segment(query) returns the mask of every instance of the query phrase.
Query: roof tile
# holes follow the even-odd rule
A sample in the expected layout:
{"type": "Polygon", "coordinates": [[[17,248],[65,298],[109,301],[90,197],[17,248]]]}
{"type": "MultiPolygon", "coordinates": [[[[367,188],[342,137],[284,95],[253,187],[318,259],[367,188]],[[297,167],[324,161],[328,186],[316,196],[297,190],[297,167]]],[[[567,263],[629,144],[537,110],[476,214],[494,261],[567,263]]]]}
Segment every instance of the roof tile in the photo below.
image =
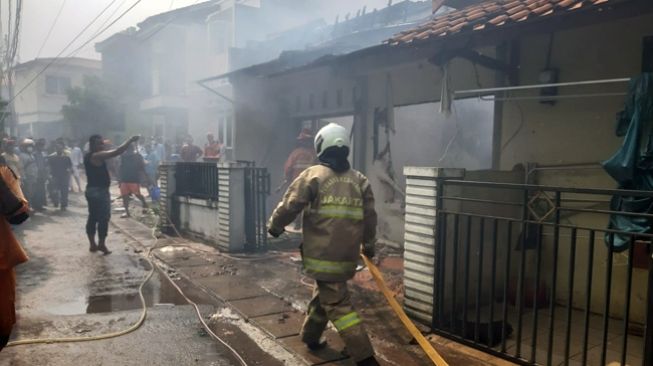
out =
{"type": "Polygon", "coordinates": [[[614,0],[489,0],[438,16],[417,28],[397,34],[387,42],[391,44],[409,43],[416,39],[425,39],[444,36],[456,33],[481,31],[513,22],[521,22],[560,13],[555,11],[560,9],[573,10],[583,7],[597,6],[614,0]]]}

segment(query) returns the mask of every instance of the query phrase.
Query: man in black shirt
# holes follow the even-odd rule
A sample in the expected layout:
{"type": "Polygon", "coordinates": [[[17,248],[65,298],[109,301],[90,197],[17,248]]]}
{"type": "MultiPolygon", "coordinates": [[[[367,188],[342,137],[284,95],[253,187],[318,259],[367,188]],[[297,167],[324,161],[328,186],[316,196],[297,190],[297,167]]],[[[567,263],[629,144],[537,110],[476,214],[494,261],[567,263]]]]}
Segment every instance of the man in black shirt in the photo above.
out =
{"type": "Polygon", "coordinates": [[[72,162],[69,156],[65,154],[64,150],[65,148],[63,141],[56,143],[56,152],[48,156],[48,162],[50,169],[50,176],[52,187],[52,199],[55,207],[60,206],[61,211],[66,211],[68,204],[68,198],[69,186],[72,168],[72,162]]]}
{"type": "Polygon", "coordinates": [[[115,149],[107,150],[104,144],[103,139],[100,135],[92,135],[89,140],[89,152],[84,157],[84,164],[88,181],[85,195],[88,203],[89,215],[86,226],[86,230],[89,240],[91,253],[100,250],[106,255],[111,253],[106,246],[106,238],[108,234],[108,225],[111,213],[111,203],[109,189],[111,181],[107,167],[107,160],[118,156],[125,152],[131,144],[139,139],[139,136],[134,136],[115,149]],[[97,230],[99,240],[96,245],[95,236],[97,230]]]}

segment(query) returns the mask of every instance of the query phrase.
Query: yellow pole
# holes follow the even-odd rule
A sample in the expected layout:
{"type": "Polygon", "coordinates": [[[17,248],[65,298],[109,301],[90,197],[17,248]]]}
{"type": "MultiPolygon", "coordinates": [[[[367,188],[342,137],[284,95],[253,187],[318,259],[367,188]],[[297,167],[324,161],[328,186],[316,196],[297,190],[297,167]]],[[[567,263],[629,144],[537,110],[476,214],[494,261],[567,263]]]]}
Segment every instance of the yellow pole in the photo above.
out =
{"type": "Polygon", "coordinates": [[[446,362],[434,348],[430,342],[426,339],[407,316],[400,305],[396,300],[392,292],[387,287],[380,271],[365,255],[361,254],[361,256],[365,264],[368,268],[379,288],[387,300],[390,306],[400,319],[404,326],[415,339],[435,366],[449,366],[446,362]]]}

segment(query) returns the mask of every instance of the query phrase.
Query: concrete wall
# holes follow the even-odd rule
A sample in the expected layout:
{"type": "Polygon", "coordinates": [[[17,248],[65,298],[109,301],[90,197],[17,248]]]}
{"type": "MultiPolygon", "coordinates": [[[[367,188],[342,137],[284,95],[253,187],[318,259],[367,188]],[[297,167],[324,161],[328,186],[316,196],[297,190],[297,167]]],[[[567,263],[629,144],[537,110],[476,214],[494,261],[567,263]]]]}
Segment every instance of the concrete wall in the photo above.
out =
{"type": "MultiPolygon", "coordinates": [[[[365,77],[352,76],[352,69],[340,67],[321,67],[266,79],[239,78],[236,82],[235,99],[239,102],[236,111],[236,159],[255,160],[258,165],[268,167],[272,175],[272,183],[283,181],[282,166],[292,149],[301,121],[354,116],[354,143],[355,148],[354,167],[368,175],[377,197],[377,209],[380,215],[379,237],[398,246],[403,242],[403,179],[400,175],[404,165],[436,165],[434,161],[442,158],[448,144],[452,143],[444,159],[445,163],[471,169],[488,168],[490,151],[492,103],[481,104],[470,101],[455,101],[450,116],[440,115],[434,102],[439,99],[441,70],[424,60],[381,71],[371,68],[370,74],[365,77]],[[390,137],[396,183],[388,185],[386,164],[376,160],[373,153],[374,112],[389,106],[392,112],[395,106],[401,106],[392,113],[396,131],[390,137]],[[452,141],[456,124],[460,127],[460,134],[452,141]]],[[[453,60],[450,67],[465,78],[452,78],[451,86],[456,88],[473,87],[477,81],[472,64],[463,60],[453,60]]],[[[494,75],[479,67],[478,80],[488,84],[494,75]]],[[[379,139],[379,145],[382,149],[387,141],[384,133],[379,139]]],[[[280,195],[271,196],[271,208],[275,205],[280,195]]]]}
{"type": "MultiPolygon", "coordinates": [[[[559,100],[553,107],[534,101],[505,102],[503,107],[501,168],[508,169],[517,163],[534,162],[541,164],[554,164],[597,163],[609,158],[621,144],[622,139],[614,134],[615,114],[623,108],[624,97],[596,97],[559,100]]],[[[560,82],[630,77],[641,73],[642,37],[653,34],[653,16],[649,15],[599,25],[558,32],[552,37],[551,66],[560,69],[560,82]]],[[[534,182],[545,185],[604,188],[616,188],[616,183],[599,168],[544,170],[534,175],[534,182]]],[[[549,37],[543,35],[526,37],[521,42],[519,84],[537,83],[538,72],[543,69],[549,37]]],[[[556,271],[558,275],[556,297],[559,302],[566,303],[569,257],[569,232],[563,230],[557,268],[552,266],[552,238],[550,232],[546,234],[544,244],[545,248],[544,273],[556,271]]],[[[595,241],[592,298],[592,310],[601,314],[604,306],[607,249],[599,232],[595,241]]],[[[584,307],[586,275],[588,264],[588,232],[579,232],[574,270],[574,306],[584,307]]],[[[627,254],[615,255],[611,304],[611,315],[619,317],[624,309],[627,254]]],[[[643,323],[646,288],[646,270],[634,269],[631,320],[643,323]]],[[[576,214],[565,218],[565,223],[598,228],[607,228],[607,215],[576,214]]],[[[622,84],[560,89],[561,94],[611,92],[625,92],[626,83],[622,84]]],[[[599,203],[595,208],[608,209],[607,203],[599,203]]],[[[546,276],[543,280],[551,287],[551,279],[546,276]]],[[[605,201],[608,197],[597,197],[605,201]]]]}

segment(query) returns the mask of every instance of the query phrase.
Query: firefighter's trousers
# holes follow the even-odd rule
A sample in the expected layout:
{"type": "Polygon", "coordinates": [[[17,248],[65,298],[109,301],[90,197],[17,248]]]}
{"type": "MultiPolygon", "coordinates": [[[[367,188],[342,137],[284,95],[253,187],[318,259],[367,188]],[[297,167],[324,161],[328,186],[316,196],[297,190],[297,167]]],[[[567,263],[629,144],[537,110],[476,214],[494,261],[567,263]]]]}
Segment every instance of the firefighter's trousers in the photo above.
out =
{"type": "Polygon", "coordinates": [[[349,293],[346,282],[333,282],[317,281],[308,309],[308,314],[303,325],[301,335],[304,342],[309,344],[318,342],[330,320],[334,325],[345,344],[348,354],[357,362],[365,359],[374,355],[372,346],[358,314],[353,310],[349,293]]]}

